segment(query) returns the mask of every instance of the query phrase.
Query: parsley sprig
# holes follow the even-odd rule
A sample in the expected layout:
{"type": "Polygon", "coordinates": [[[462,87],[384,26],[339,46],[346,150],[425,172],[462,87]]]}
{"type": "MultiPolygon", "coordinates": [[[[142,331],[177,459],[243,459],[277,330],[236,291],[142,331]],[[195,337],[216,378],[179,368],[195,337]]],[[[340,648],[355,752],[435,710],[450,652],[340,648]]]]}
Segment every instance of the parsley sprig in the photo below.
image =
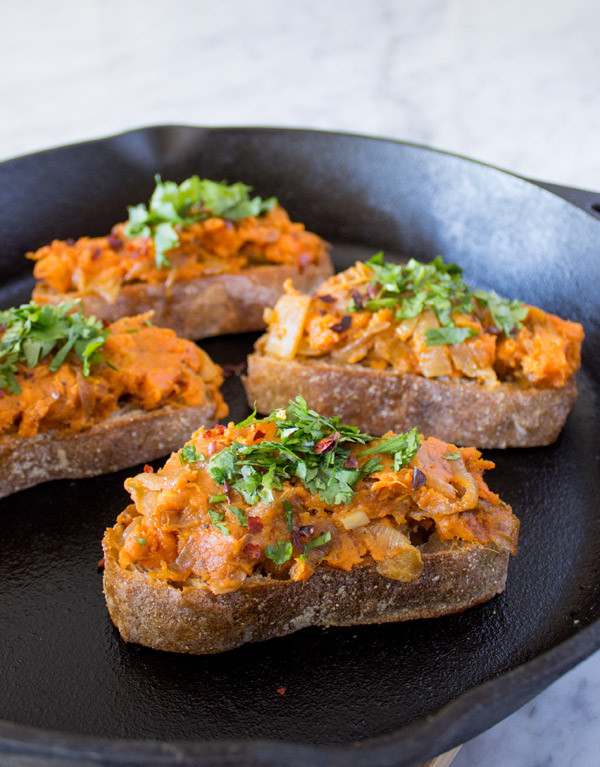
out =
{"type": "MultiPolygon", "coordinates": [[[[261,500],[270,501],[274,498],[273,491],[282,489],[282,482],[298,478],[312,494],[318,495],[327,504],[349,503],[354,494],[354,487],[360,479],[381,469],[381,462],[376,458],[370,459],[361,467],[349,460],[352,444],[365,444],[375,440],[372,436],[362,433],[355,427],[341,424],[339,418],[327,418],[310,409],[302,397],[298,397],[284,410],[275,411],[264,420],[277,422],[276,439],[262,441],[249,445],[236,441],[211,457],[207,467],[212,478],[219,486],[226,483],[241,494],[246,502],[252,505],[261,500]]],[[[398,468],[407,464],[418,450],[419,442],[418,435],[414,429],[410,434],[394,437],[393,445],[382,442],[363,453],[391,453],[394,457],[394,466],[398,468]]],[[[259,422],[254,415],[242,422],[244,426],[259,422]]],[[[291,511],[284,502],[286,520],[290,525],[291,511]]]]}
{"type": "Polygon", "coordinates": [[[155,248],[155,258],[157,269],[169,268],[171,265],[165,253],[179,245],[179,236],[175,226],[184,227],[211,217],[220,217],[233,221],[262,214],[277,205],[277,199],[273,197],[265,200],[258,196],[250,197],[252,187],[240,182],[230,185],[225,182],[216,182],[206,179],[201,179],[195,175],[178,184],[172,181],[162,181],[160,175],[155,175],[156,186],[148,205],[142,204],[128,207],[129,217],[126,227],[126,235],[131,236],[142,236],[153,237],[155,248]]]}
{"type": "Polygon", "coordinates": [[[81,362],[83,375],[89,376],[92,364],[102,361],[100,351],[109,333],[95,317],[84,317],[81,312],[71,313],[78,301],[60,303],[56,306],[40,306],[33,302],[0,312],[0,325],[5,329],[0,342],[0,389],[6,389],[17,395],[21,389],[15,377],[19,364],[31,369],[49,355],[53,356],[48,368],[55,372],[71,353],[81,362]]]}
{"type": "Polygon", "coordinates": [[[348,311],[359,311],[363,308],[373,311],[392,308],[396,320],[412,318],[428,310],[434,311],[441,327],[426,330],[426,344],[430,346],[460,343],[478,333],[474,328],[457,327],[451,318],[452,313],[473,313],[475,301],[488,308],[495,326],[507,335],[521,328],[529,309],[520,301],[503,299],[495,293],[479,290],[472,292],[462,278],[462,269],[454,263],[445,264],[439,255],[428,265],[411,258],[405,266],[385,261],[380,251],[367,262],[374,274],[371,284],[377,289],[373,297],[363,300],[352,297],[348,311]]]}

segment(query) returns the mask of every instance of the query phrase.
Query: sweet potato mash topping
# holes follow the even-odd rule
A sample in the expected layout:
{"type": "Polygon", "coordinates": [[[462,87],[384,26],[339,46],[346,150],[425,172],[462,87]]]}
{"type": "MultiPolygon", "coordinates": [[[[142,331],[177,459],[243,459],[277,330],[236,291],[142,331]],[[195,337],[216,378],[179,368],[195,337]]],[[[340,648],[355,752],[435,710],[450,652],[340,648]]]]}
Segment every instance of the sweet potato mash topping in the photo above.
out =
{"type": "MultiPolygon", "coordinates": [[[[26,256],[35,261],[34,276],[44,286],[62,294],[68,293],[76,297],[94,292],[112,303],[123,286],[140,282],[152,285],[195,279],[201,276],[238,272],[253,266],[269,264],[295,264],[300,269],[322,258],[327,246],[317,235],[306,231],[303,224],[291,222],[285,210],[277,206],[257,217],[252,216],[236,221],[213,217],[187,225],[175,224],[179,240],[174,248],[167,251],[169,267],[156,266],[156,243],[151,236],[127,236],[125,223],[116,225],[108,237],[83,237],[75,241],[55,241],[26,256]]],[[[33,299],[43,301],[44,289],[35,287],[33,299]]]]}
{"type": "MultiPolygon", "coordinates": [[[[94,355],[86,371],[84,357],[78,356],[73,348],[67,349],[63,362],[47,352],[37,363],[29,367],[26,357],[15,356],[11,366],[12,385],[0,389],[0,435],[15,434],[26,438],[50,429],[79,432],[105,419],[120,408],[131,406],[151,410],[167,405],[178,406],[192,406],[204,403],[209,397],[217,402],[220,418],[228,412],[219,390],[222,379],[221,371],[202,350],[192,343],[177,337],[173,331],[152,326],[150,314],[133,317],[122,318],[101,331],[94,329],[95,337],[81,342],[92,345],[94,355]]],[[[58,338],[57,323],[40,328],[38,335],[23,335],[19,342],[26,345],[40,344],[42,336],[58,338]]],[[[61,313],[61,304],[57,307],[42,307],[45,313],[61,313]]],[[[11,328],[5,328],[0,339],[0,349],[11,328]]],[[[93,318],[80,318],[82,322],[94,324],[93,318]]]]}
{"type": "Polygon", "coordinates": [[[579,368],[581,347],[584,335],[582,326],[516,301],[506,301],[495,294],[469,290],[462,280],[458,266],[444,264],[439,258],[429,266],[412,260],[405,268],[374,257],[328,279],[312,297],[301,295],[287,281],[284,294],[273,309],[264,310],[269,332],[257,342],[257,350],[280,359],[314,358],[334,364],[358,364],[381,370],[392,369],[401,373],[414,373],[429,378],[466,378],[491,388],[504,380],[541,388],[562,387],[579,368]]]}
{"type": "Polygon", "coordinates": [[[420,545],[428,541],[473,542],[516,553],[518,521],[481,478],[484,470],[494,466],[474,448],[457,448],[433,438],[425,440],[415,432],[374,438],[309,410],[299,397],[287,407],[259,421],[253,416],[242,423],[201,430],[155,474],[143,472],[124,483],[134,502],[118,518],[123,541],[118,560],[123,569],[135,564],[148,569],[149,576],[175,583],[198,578],[216,594],[233,591],[254,574],[295,581],[308,579],[319,565],[345,569],[373,562],[383,576],[408,582],[420,576],[423,566],[420,545]]]}

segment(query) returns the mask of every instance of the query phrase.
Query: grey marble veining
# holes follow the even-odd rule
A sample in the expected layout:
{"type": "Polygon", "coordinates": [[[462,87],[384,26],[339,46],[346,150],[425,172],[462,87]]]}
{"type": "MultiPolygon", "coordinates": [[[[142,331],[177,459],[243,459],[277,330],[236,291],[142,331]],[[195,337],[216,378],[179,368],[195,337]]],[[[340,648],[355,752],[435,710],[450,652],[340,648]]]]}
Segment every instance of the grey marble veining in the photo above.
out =
{"type": "MultiPolygon", "coordinates": [[[[600,70],[600,4],[595,0],[506,0],[500,4],[475,0],[310,0],[299,3],[187,0],[171,4],[156,0],[64,0],[61,4],[34,0],[26,3],[0,3],[0,158],[150,124],[261,125],[312,127],[374,134],[422,143],[480,159],[530,177],[600,190],[600,100],[597,81],[600,70]]],[[[517,713],[463,747],[455,767],[595,767],[600,761],[600,654],[577,667],[517,713]]]]}

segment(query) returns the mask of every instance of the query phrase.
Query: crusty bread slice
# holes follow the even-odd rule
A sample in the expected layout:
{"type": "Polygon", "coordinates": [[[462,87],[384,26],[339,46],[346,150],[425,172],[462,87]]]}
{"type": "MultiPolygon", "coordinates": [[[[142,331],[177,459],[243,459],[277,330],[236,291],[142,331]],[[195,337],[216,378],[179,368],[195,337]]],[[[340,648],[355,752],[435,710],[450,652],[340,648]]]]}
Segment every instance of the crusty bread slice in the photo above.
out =
{"type": "Polygon", "coordinates": [[[0,498],[51,479],[91,477],[115,471],[163,456],[181,447],[192,432],[201,424],[217,418],[217,403],[210,401],[200,406],[178,407],[170,405],[151,411],[126,406],[87,430],[76,433],[54,430],[43,432],[31,437],[7,435],[0,438],[0,498]]]}
{"type": "Polygon", "coordinates": [[[480,448],[526,447],[548,445],[556,440],[576,400],[577,392],[574,376],[560,389],[539,389],[511,383],[501,383],[489,389],[475,382],[430,379],[414,374],[404,374],[394,371],[381,371],[359,365],[332,365],[317,361],[281,360],[255,352],[248,357],[248,371],[244,381],[249,404],[263,414],[285,407],[290,399],[298,395],[304,397],[310,407],[327,416],[338,415],[342,422],[358,426],[364,432],[380,436],[388,431],[401,432],[415,427],[426,436],[432,436],[462,446],[475,445],[480,448]]]}
{"type": "MultiPolygon", "coordinates": [[[[310,293],[333,272],[330,258],[325,252],[317,263],[309,263],[300,270],[294,265],[264,265],[248,268],[238,273],[213,275],[175,282],[171,285],[138,283],[124,286],[112,304],[97,294],[84,295],[81,299],[81,309],[85,315],[93,315],[108,324],[122,317],[153,311],[153,324],[173,329],[179,336],[193,340],[222,334],[248,332],[264,329],[263,312],[265,307],[274,305],[283,291],[283,283],[289,278],[301,292],[310,293]]],[[[75,293],[60,294],[40,281],[33,290],[32,298],[39,303],[55,304],[78,297],[75,293]]]]}
{"type": "Polygon", "coordinates": [[[423,574],[409,583],[385,578],[376,571],[373,563],[356,566],[349,572],[321,565],[306,582],[296,582],[255,575],[247,579],[241,588],[229,593],[215,595],[197,579],[177,586],[150,577],[143,568],[134,566],[123,569],[118,562],[123,530],[118,528],[108,529],[103,540],[104,556],[104,591],[110,615],[124,640],[167,651],[197,654],[211,654],[231,649],[251,641],[260,641],[288,634],[308,626],[340,626],[392,622],[440,616],[461,611],[491,598],[504,590],[509,554],[494,547],[469,544],[435,548],[429,542],[422,548],[423,574]]]}

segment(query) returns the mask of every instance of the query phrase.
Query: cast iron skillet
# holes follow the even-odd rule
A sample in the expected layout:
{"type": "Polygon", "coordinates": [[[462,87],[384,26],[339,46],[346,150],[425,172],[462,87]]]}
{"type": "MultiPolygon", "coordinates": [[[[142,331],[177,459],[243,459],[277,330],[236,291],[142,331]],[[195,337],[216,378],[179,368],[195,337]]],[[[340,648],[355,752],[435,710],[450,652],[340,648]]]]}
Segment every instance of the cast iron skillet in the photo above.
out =
{"type": "MultiPolygon", "coordinates": [[[[341,134],[290,130],[157,127],[16,159],[0,166],[0,300],[5,306],[28,297],[31,267],[22,254],[55,238],[102,234],[125,216],[126,205],[149,198],[155,173],[179,181],[191,173],[252,183],[262,195],[276,194],[294,217],[332,242],[338,268],[379,249],[428,259],[439,253],[462,264],[469,282],[523,299],[584,323],[587,332],[579,400],[558,443],[548,448],[487,452],[498,465],[488,480],[522,519],[521,549],[511,564],[506,594],[461,615],[403,624],[327,630],[313,629],[212,657],[186,657],[123,644],[107,617],[97,568],[102,534],[127,501],[122,482],[132,470],[90,480],[53,482],[4,499],[0,509],[0,762],[7,765],[258,765],[383,767],[415,764],[470,738],[510,713],[600,646],[600,559],[598,398],[600,391],[600,231],[592,194],[555,188],[553,193],[529,181],[468,160],[412,145],[341,134]]],[[[222,364],[243,361],[255,335],[208,340],[202,345],[222,364]]],[[[225,393],[236,421],[247,413],[239,380],[228,380],[225,393]]]]}

